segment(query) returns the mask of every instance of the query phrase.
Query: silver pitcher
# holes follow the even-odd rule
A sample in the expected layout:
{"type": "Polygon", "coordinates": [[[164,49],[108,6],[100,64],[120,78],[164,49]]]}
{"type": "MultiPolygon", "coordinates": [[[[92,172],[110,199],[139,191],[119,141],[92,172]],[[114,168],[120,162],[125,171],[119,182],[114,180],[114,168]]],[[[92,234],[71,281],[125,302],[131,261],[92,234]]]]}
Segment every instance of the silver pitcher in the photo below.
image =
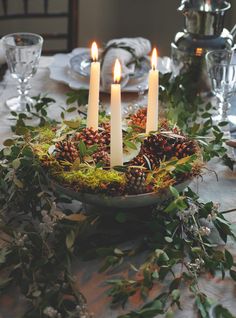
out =
{"type": "Polygon", "coordinates": [[[224,22],[225,12],[231,8],[231,4],[225,1],[205,1],[201,0],[189,1],[184,0],[178,10],[184,14],[185,18],[185,27],[186,31],[192,34],[197,34],[203,36],[220,36],[223,31],[224,26],[224,22]]]}
{"type": "Polygon", "coordinates": [[[175,65],[182,73],[189,72],[191,76],[191,80],[195,83],[199,91],[210,91],[210,85],[206,71],[205,55],[208,51],[227,48],[228,49],[232,48],[233,42],[233,35],[228,30],[224,28],[224,23],[225,13],[230,9],[231,5],[227,1],[221,0],[183,0],[178,10],[185,16],[185,26],[183,31],[176,34],[174,42],[171,45],[172,59],[175,65]]]}

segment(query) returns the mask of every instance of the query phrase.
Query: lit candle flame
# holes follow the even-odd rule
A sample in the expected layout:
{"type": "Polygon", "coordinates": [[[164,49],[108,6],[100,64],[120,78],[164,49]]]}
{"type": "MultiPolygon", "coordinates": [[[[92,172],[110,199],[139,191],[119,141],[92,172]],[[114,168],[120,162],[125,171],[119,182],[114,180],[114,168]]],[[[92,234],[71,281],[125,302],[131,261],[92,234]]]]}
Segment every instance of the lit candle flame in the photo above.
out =
{"type": "Polygon", "coordinates": [[[158,55],[157,50],[155,47],[153,50],[151,62],[152,68],[154,70],[158,69],[157,68],[157,63],[158,55]]]}
{"type": "Polygon", "coordinates": [[[96,42],[93,42],[92,45],[91,50],[91,54],[93,61],[97,61],[98,59],[98,48],[96,42]]]}
{"type": "Polygon", "coordinates": [[[118,59],[117,58],[115,63],[114,70],[114,81],[115,83],[119,83],[121,79],[121,65],[118,59]]]}

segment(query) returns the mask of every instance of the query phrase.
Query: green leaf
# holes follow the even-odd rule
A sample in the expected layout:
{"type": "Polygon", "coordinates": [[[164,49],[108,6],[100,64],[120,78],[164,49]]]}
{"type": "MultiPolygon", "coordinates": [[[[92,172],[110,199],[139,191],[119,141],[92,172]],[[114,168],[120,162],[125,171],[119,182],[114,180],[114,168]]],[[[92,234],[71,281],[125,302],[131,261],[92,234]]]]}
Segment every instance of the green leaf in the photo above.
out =
{"type": "Polygon", "coordinates": [[[212,302],[206,295],[202,293],[198,293],[198,295],[196,297],[196,303],[198,310],[201,315],[201,318],[210,318],[209,316],[209,312],[211,305],[212,307],[212,302]]]}
{"type": "Polygon", "coordinates": [[[124,254],[122,250],[118,248],[115,248],[114,251],[115,254],[121,256],[125,255],[124,254]]]}
{"type": "Polygon", "coordinates": [[[3,144],[5,147],[9,147],[13,145],[14,145],[15,141],[11,139],[8,139],[4,141],[3,144]]]}
{"type": "Polygon", "coordinates": [[[232,255],[229,251],[225,249],[225,253],[226,267],[227,269],[231,269],[234,263],[234,260],[232,255]]]}
{"type": "Polygon", "coordinates": [[[81,120],[74,120],[68,121],[70,120],[65,120],[63,121],[65,125],[66,125],[70,128],[72,129],[76,129],[80,127],[81,123],[81,120]]]}
{"type": "Polygon", "coordinates": [[[137,148],[136,144],[130,141],[126,140],[124,140],[124,142],[125,146],[126,146],[131,149],[136,150],[137,150],[137,148]]]}
{"type": "Polygon", "coordinates": [[[212,116],[210,113],[206,112],[201,115],[202,117],[202,118],[206,119],[204,118],[211,118],[212,116]]]}
{"type": "Polygon", "coordinates": [[[86,156],[87,153],[87,149],[85,144],[84,141],[81,140],[79,143],[79,148],[80,156],[82,157],[86,156]]]}
{"type": "Polygon", "coordinates": [[[33,297],[37,298],[41,295],[41,291],[39,290],[37,290],[33,292],[32,295],[33,297]]]}
{"type": "Polygon", "coordinates": [[[75,102],[77,102],[78,105],[86,105],[88,102],[88,90],[86,89],[79,89],[81,90],[71,92],[67,94],[68,97],[66,101],[67,105],[69,105],[75,102]]]}
{"type": "Polygon", "coordinates": [[[156,270],[152,273],[152,277],[155,279],[159,279],[159,274],[157,270],[156,270]]]}
{"type": "Polygon", "coordinates": [[[174,302],[179,301],[181,294],[180,290],[178,289],[174,289],[171,293],[171,295],[173,299],[174,302]]]}
{"type": "Polygon", "coordinates": [[[6,259],[7,255],[11,253],[11,252],[8,248],[4,247],[0,249],[0,264],[4,264],[6,261],[6,259]]]}
{"type": "Polygon", "coordinates": [[[182,280],[182,276],[180,277],[178,277],[173,280],[170,285],[169,289],[171,292],[175,290],[179,290],[178,289],[180,285],[182,280]]]}
{"type": "Polygon", "coordinates": [[[212,310],[212,318],[214,315],[214,318],[235,318],[235,316],[230,313],[228,309],[225,308],[221,305],[216,305],[218,306],[213,306],[211,310],[212,310]]]}
{"type": "Polygon", "coordinates": [[[75,107],[71,107],[66,110],[68,111],[66,112],[71,113],[77,110],[77,108],[75,107]]]}
{"type": "Polygon", "coordinates": [[[21,163],[21,160],[18,158],[14,160],[13,159],[12,164],[13,168],[16,170],[20,167],[21,163]]]}
{"type": "Polygon", "coordinates": [[[174,318],[175,314],[170,308],[165,315],[165,318],[174,318]]]}
{"type": "Polygon", "coordinates": [[[73,247],[75,241],[76,235],[75,237],[75,233],[74,231],[70,231],[66,238],[66,245],[69,250],[73,247]]]}
{"type": "Polygon", "coordinates": [[[157,260],[158,265],[164,265],[168,263],[169,259],[168,255],[163,250],[157,249],[156,248],[155,253],[157,260]]]}
{"type": "Polygon", "coordinates": [[[10,156],[12,151],[11,148],[4,148],[3,151],[3,153],[5,157],[10,156]]]}
{"type": "Polygon", "coordinates": [[[174,187],[170,186],[169,188],[172,194],[175,198],[178,198],[179,197],[179,193],[177,189],[174,187]]]}
{"type": "Polygon", "coordinates": [[[230,122],[224,121],[220,122],[217,124],[221,127],[227,126],[229,123],[230,122]]]}
{"type": "Polygon", "coordinates": [[[232,157],[231,159],[226,153],[222,158],[224,164],[228,167],[233,171],[234,169],[234,165],[235,163],[233,159],[232,161],[232,157]]]}
{"type": "Polygon", "coordinates": [[[171,243],[173,242],[173,239],[170,237],[167,236],[164,238],[166,242],[171,243]]]}
{"type": "Polygon", "coordinates": [[[232,270],[230,270],[230,275],[233,280],[236,281],[236,271],[232,270]]]}
{"type": "Polygon", "coordinates": [[[201,247],[192,247],[191,249],[192,253],[199,254],[200,255],[204,253],[204,252],[201,247]]]}
{"type": "Polygon", "coordinates": [[[14,175],[13,181],[16,186],[21,189],[25,188],[24,187],[23,183],[15,176],[14,175]]]}
{"type": "Polygon", "coordinates": [[[87,149],[87,155],[91,155],[95,153],[98,149],[98,146],[99,145],[95,144],[91,146],[87,149]]]}
{"type": "Polygon", "coordinates": [[[139,315],[143,316],[144,317],[155,317],[152,315],[162,314],[163,312],[163,305],[161,301],[159,300],[154,300],[153,302],[148,304],[143,307],[143,309],[139,311],[139,315]]]}

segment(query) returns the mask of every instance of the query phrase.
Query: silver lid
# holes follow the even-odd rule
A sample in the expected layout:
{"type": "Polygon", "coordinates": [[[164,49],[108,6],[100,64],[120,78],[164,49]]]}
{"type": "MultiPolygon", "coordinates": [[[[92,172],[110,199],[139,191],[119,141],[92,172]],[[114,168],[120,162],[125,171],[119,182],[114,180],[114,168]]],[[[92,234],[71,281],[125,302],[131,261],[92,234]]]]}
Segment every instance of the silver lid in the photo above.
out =
{"type": "Polygon", "coordinates": [[[181,5],[178,9],[180,11],[192,10],[196,11],[207,12],[220,12],[227,11],[229,8],[230,10],[231,5],[230,3],[224,0],[182,0],[181,5]]]}

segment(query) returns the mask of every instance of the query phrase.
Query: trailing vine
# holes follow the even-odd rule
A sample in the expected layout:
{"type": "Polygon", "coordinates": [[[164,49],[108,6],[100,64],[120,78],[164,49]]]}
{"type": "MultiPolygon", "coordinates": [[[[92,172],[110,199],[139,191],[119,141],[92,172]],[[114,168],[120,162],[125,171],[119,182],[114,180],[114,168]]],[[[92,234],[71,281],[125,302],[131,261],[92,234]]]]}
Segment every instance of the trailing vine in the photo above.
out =
{"type": "MultiPolygon", "coordinates": [[[[120,211],[111,215],[94,213],[87,214],[82,210],[72,211],[69,205],[65,210],[64,205],[70,202],[67,197],[54,193],[44,175],[31,147],[31,140],[34,129],[29,122],[33,118],[39,118],[39,125],[44,129],[53,122],[48,118],[47,109],[54,101],[47,97],[38,96],[36,105],[28,110],[29,115],[12,113],[16,119],[13,129],[17,137],[5,141],[5,146],[0,152],[0,237],[1,242],[0,259],[0,295],[6,293],[10,286],[18,286],[28,302],[24,317],[30,318],[63,317],[91,317],[84,298],[76,287],[71,267],[74,258],[100,258],[104,260],[100,271],[104,272],[125,263],[131,270],[131,276],[107,281],[109,288],[108,295],[112,300],[112,304],[124,306],[131,296],[139,294],[144,301],[155,285],[161,282],[166,288],[152,300],[141,308],[120,316],[120,318],[145,318],[154,317],[159,314],[164,314],[168,317],[174,317],[175,309],[182,309],[181,288],[188,288],[195,298],[195,304],[200,317],[208,318],[213,305],[219,317],[234,317],[228,310],[207,297],[198,285],[198,278],[203,273],[209,273],[214,276],[220,273],[223,280],[227,273],[235,282],[236,278],[236,268],[232,255],[225,245],[220,249],[212,237],[212,232],[216,232],[223,243],[227,243],[229,237],[235,240],[235,234],[225,216],[227,211],[221,211],[219,206],[211,202],[203,203],[190,188],[180,194],[174,187],[170,187],[172,197],[158,206],[152,207],[149,211],[141,209],[127,213],[120,211]],[[144,264],[136,264],[135,259],[141,253],[145,255],[144,264]],[[136,243],[126,249],[122,248],[127,241],[136,243]]],[[[188,99],[187,89],[183,84],[186,78],[179,77],[173,82],[169,82],[168,74],[162,78],[162,84],[165,88],[161,95],[163,103],[168,101],[167,112],[169,117],[173,117],[173,109],[178,110],[177,124],[190,135],[202,141],[204,152],[204,158],[208,160],[216,156],[220,156],[226,159],[226,150],[221,129],[212,122],[208,104],[201,113],[204,120],[204,124],[196,124],[196,112],[199,112],[199,97],[188,99]],[[181,87],[181,94],[176,94],[181,87]]],[[[80,108],[70,106],[61,113],[64,121],[66,112],[77,111],[81,112],[80,108]]],[[[70,94],[68,103],[76,101],[80,95],[70,94]]],[[[44,137],[51,138],[47,133],[44,137]]]]}

